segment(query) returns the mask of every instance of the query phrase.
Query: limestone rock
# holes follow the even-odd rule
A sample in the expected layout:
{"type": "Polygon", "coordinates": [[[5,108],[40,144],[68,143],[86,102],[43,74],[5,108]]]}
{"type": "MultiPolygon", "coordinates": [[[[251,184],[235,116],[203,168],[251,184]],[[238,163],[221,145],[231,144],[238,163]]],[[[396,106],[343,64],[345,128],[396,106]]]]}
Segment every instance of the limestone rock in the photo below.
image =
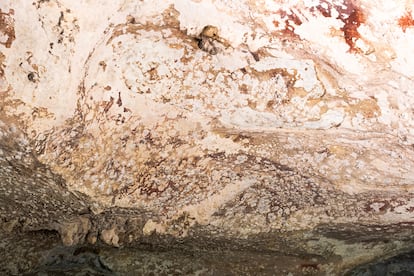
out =
{"type": "Polygon", "coordinates": [[[90,229],[90,222],[88,218],[82,217],[78,217],[76,220],[60,224],[58,228],[63,244],[67,246],[75,245],[83,242],[90,229]]]}
{"type": "MultiPolygon", "coordinates": [[[[145,250],[145,245],[179,251],[210,252],[217,248],[230,251],[233,259],[250,259],[249,251],[267,252],[256,260],[262,263],[266,274],[277,269],[272,258],[286,258],[277,266],[286,273],[342,273],[361,264],[413,250],[414,198],[414,116],[412,40],[414,36],[413,5],[406,1],[335,0],[331,1],[124,1],[8,0],[0,2],[0,162],[0,212],[3,234],[10,248],[12,243],[31,246],[30,237],[18,242],[11,234],[22,235],[38,231],[54,237],[58,233],[64,245],[100,247],[115,272],[140,267],[132,260],[140,256],[132,248],[145,250]],[[114,247],[129,258],[117,259],[97,238],[114,247]]],[[[224,264],[221,271],[211,271],[203,258],[186,272],[206,269],[208,273],[254,273],[255,262],[234,266],[234,271],[224,264]]],[[[30,265],[17,264],[6,271],[28,272],[30,265]]],[[[33,266],[40,263],[40,250],[33,246],[33,266]]],[[[167,259],[160,253],[151,260],[167,259]]],[[[181,263],[173,255],[171,263],[181,263]]]]}
{"type": "Polygon", "coordinates": [[[110,245],[117,247],[119,247],[118,240],[119,242],[119,238],[114,228],[110,228],[112,229],[108,229],[102,230],[101,235],[102,240],[107,244],[110,245]]]}

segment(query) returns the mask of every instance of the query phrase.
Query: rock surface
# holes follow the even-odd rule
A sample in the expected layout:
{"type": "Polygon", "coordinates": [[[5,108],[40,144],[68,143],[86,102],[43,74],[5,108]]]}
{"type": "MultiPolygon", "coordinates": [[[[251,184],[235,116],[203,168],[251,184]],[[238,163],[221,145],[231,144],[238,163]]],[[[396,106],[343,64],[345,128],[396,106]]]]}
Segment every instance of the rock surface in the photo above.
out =
{"type": "Polygon", "coordinates": [[[412,3],[405,1],[204,1],[129,1],[7,0],[0,3],[0,211],[4,259],[0,262],[6,273],[16,274],[33,271],[94,270],[97,274],[126,273],[131,269],[145,273],[171,273],[193,254],[199,254],[199,261],[177,273],[198,273],[270,274],[275,270],[296,274],[341,274],[357,266],[413,250],[414,196],[414,80],[412,3]],[[60,262],[53,258],[61,250],[57,236],[71,251],[60,262]],[[74,256],[81,256],[88,267],[74,265],[74,256]],[[220,265],[213,271],[208,260],[220,265]],[[30,258],[21,255],[24,249],[31,253],[30,258]],[[142,263],[142,255],[149,256],[146,264],[142,263]],[[155,248],[153,255],[142,253],[155,248]]]}

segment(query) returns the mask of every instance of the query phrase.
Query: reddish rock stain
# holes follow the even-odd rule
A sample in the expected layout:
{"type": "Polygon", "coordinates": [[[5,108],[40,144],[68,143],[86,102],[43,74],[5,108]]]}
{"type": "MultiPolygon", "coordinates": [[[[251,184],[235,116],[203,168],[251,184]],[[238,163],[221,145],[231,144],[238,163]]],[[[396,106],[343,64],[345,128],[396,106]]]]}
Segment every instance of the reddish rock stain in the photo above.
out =
{"type": "MultiPolygon", "coordinates": [[[[343,32],[345,41],[349,46],[349,52],[360,53],[363,51],[355,45],[357,40],[361,38],[358,28],[366,21],[366,17],[362,10],[356,5],[354,0],[332,1],[321,0],[318,5],[317,5],[309,9],[314,14],[318,12],[325,17],[332,17],[332,10],[335,9],[338,13],[337,19],[341,20],[344,24],[340,30],[343,32]]],[[[281,33],[291,36],[298,36],[294,33],[295,29],[295,26],[299,26],[303,23],[299,16],[292,10],[288,12],[283,10],[279,10],[279,13],[285,24],[284,29],[281,33]]],[[[274,27],[279,27],[279,22],[273,20],[274,27]]],[[[414,26],[414,23],[411,18],[410,24],[414,26]]]]}
{"type": "Polygon", "coordinates": [[[295,29],[294,25],[298,26],[302,24],[302,22],[298,15],[294,12],[291,9],[288,14],[286,11],[282,10],[279,11],[279,12],[282,19],[285,19],[285,27],[283,31],[282,32],[287,35],[294,36],[298,36],[294,33],[295,29]]]}
{"type": "Polygon", "coordinates": [[[366,18],[362,11],[356,7],[351,3],[345,11],[345,13],[341,13],[339,17],[344,23],[344,26],[340,29],[343,31],[345,40],[350,47],[349,52],[355,52],[359,53],[362,51],[357,47],[355,45],[356,41],[361,37],[358,30],[361,24],[365,22],[366,18]],[[349,9],[350,11],[349,16],[344,17],[345,14],[346,16],[349,9]]]}
{"type": "Polygon", "coordinates": [[[407,11],[407,13],[398,20],[398,25],[400,26],[404,33],[405,33],[407,28],[413,26],[414,26],[414,21],[411,14],[411,11],[407,11]]]}
{"type": "MultiPolygon", "coordinates": [[[[321,1],[321,4],[324,4],[324,6],[320,5],[316,6],[316,9],[325,17],[332,17],[331,13],[332,5],[332,4],[325,1],[321,1]],[[327,8],[325,7],[326,5],[327,7],[327,8]]],[[[314,11],[312,10],[311,10],[312,12],[314,11]]]]}
{"type": "Polygon", "coordinates": [[[332,9],[335,9],[339,14],[337,18],[343,22],[344,26],[340,30],[343,32],[345,41],[350,47],[349,51],[359,53],[362,51],[355,45],[357,40],[361,38],[361,34],[357,31],[361,24],[366,21],[366,17],[360,8],[356,6],[352,0],[344,0],[341,5],[336,4],[323,0],[318,5],[310,9],[312,13],[318,11],[325,17],[332,17],[332,9]]]}

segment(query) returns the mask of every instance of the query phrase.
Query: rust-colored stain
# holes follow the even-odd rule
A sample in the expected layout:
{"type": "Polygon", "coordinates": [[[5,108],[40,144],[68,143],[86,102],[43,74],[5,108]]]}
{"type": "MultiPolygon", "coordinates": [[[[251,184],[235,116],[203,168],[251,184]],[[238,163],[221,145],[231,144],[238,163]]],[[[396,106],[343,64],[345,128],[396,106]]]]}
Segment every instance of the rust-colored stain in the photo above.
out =
{"type": "Polygon", "coordinates": [[[355,46],[356,41],[361,37],[358,31],[360,25],[365,22],[366,18],[362,11],[356,7],[352,4],[346,8],[344,13],[339,16],[342,21],[346,24],[340,29],[343,31],[346,43],[350,46],[349,52],[362,52],[359,48],[355,46]],[[350,11],[349,15],[346,17],[348,11],[350,11]]]}
{"type": "MultiPolygon", "coordinates": [[[[318,5],[317,5],[309,9],[314,14],[319,13],[325,17],[332,17],[334,9],[338,14],[337,19],[341,20],[344,24],[343,26],[339,31],[343,34],[345,42],[349,45],[349,52],[360,53],[363,51],[355,45],[357,40],[361,38],[358,28],[366,21],[366,16],[355,0],[331,1],[321,0],[318,5]]],[[[280,10],[278,12],[284,22],[284,29],[280,32],[287,36],[298,37],[295,33],[295,27],[300,25],[303,23],[301,17],[292,9],[288,11],[280,10]]],[[[280,26],[282,22],[276,21],[274,19],[273,23],[276,28],[280,26]]],[[[412,26],[414,23],[411,18],[411,21],[407,20],[412,26]]]]}
{"type": "Polygon", "coordinates": [[[288,20],[292,21],[294,24],[298,25],[298,26],[302,24],[302,22],[296,13],[294,13],[291,9],[291,13],[289,14],[288,14],[287,18],[288,16],[288,20]]]}
{"type": "Polygon", "coordinates": [[[9,13],[4,13],[0,8],[0,34],[8,39],[4,42],[0,42],[0,44],[3,44],[6,48],[10,48],[12,44],[12,43],[15,39],[14,20],[12,16],[13,14],[14,16],[14,10],[12,9],[9,10],[9,13]]]}
{"type": "Polygon", "coordinates": [[[353,0],[345,0],[340,4],[333,4],[330,2],[322,0],[319,5],[311,9],[312,13],[318,11],[325,17],[332,17],[332,10],[335,9],[339,14],[337,18],[343,22],[344,26],[340,29],[343,33],[345,41],[350,47],[349,51],[359,53],[362,51],[355,45],[357,40],[361,38],[358,28],[366,21],[366,16],[359,7],[355,4],[353,0]]]}
{"type": "MultiPolygon", "coordinates": [[[[285,19],[285,26],[283,31],[282,32],[287,35],[294,36],[298,36],[293,32],[295,31],[295,27],[293,26],[298,26],[302,24],[303,22],[295,12],[291,10],[289,12],[283,11],[285,10],[280,10],[279,12],[282,19],[285,19]]],[[[275,21],[278,23],[276,25],[274,20],[273,23],[277,28],[279,26],[279,22],[275,21]]]]}
{"type": "Polygon", "coordinates": [[[313,11],[314,13],[315,9],[319,11],[324,17],[332,17],[331,11],[332,7],[332,4],[330,2],[324,1],[320,1],[320,4],[316,6],[317,7],[311,9],[312,13],[313,11]]]}
{"type": "Polygon", "coordinates": [[[409,27],[414,26],[414,21],[411,14],[411,11],[407,11],[407,13],[398,20],[398,24],[405,33],[407,31],[405,30],[409,27]]]}

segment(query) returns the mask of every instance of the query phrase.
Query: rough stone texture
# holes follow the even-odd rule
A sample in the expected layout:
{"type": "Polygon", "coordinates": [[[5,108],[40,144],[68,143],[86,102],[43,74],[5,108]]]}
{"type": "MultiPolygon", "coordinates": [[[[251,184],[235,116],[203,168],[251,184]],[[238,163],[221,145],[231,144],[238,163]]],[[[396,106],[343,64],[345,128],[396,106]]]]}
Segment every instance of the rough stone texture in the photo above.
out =
{"type": "Polygon", "coordinates": [[[414,200],[413,183],[414,179],[413,46],[414,33],[411,1],[397,1],[131,1],[7,0],[0,3],[0,206],[3,255],[9,255],[0,262],[5,273],[17,274],[31,271],[93,271],[98,274],[127,273],[128,268],[144,273],[271,274],[273,270],[296,274],[340,274],[362,264],[404,253],[413,249],[414,200]],[[53,257],[60,254],[57,238],[70,250],[59,261],[53,257]],[[188,266],[182,266],[195,253],[198,261],[188,266]],[[20,255],[25,247],[31,258],[20,255]]]}

